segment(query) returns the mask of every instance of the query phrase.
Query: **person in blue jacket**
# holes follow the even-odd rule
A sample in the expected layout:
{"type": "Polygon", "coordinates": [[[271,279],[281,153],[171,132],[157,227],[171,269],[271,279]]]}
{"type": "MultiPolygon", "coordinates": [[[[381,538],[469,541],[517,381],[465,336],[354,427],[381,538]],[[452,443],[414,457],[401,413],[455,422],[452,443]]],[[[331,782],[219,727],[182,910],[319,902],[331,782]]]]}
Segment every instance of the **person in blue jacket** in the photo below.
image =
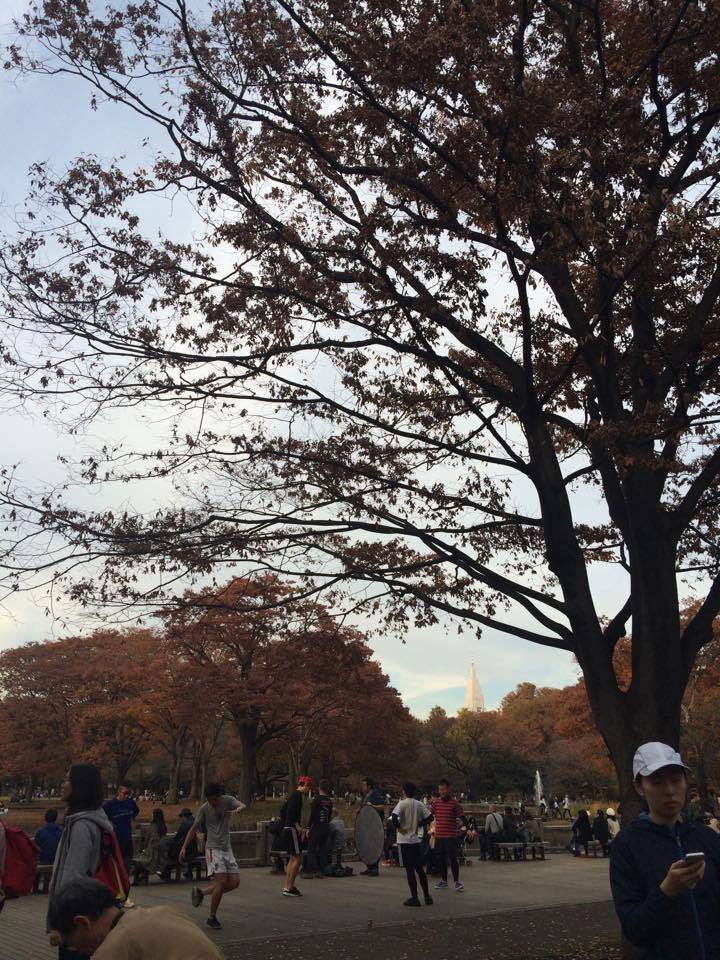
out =
{"type": "Polygon", "coordinates": [[[679,754],[668,744],[652,742],[642,745],[634,755],[633,770],[636,791],[644,800],[646,808],[634,822],[620,832],[611,847],[610,879],[615,908],[624,933],[630,942],[645,950],[642,956],[650,960],[720,960],[720,837],[705,825],[694,822],[684,815],[687,791],[686,767],[679,754]],[[704,856],[686,859],[687,855],[699,853],[704,856]]]}
{"type": "Polygon", "coordinates": [[[63,832],[62,826],[57,823],[58,812],[55,808],[51,808],[46,811],[44,818],[45,820],[45,826],[39,829],[35,835],[34,842],[38,845],[39,849],[38,860],[40,864],[53,864],[55,859],[56,852],[63,832]]]}

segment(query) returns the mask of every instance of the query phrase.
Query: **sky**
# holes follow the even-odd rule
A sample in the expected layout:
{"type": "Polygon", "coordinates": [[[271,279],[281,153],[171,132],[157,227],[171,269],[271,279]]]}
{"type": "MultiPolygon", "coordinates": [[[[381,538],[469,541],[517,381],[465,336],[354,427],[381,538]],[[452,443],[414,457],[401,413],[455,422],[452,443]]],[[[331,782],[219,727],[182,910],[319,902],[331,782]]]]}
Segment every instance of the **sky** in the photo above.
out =
{"type": "MultiPolygon", "coordinates": [[[[105,158],[124,153],[130,161],[149,160],[149,148],[140,146],[148,131],[134,116],[118,107],[91,112],[88,91],[81,84],[63,77],[18,79],[0,71],[0,127],[5,133],[5,148],[0,156],[0,232],[11,234],[27,188],[27,171],[32,162],[48,161],[55,170],[62,170],[77,153],[91,152],[105,158]]],[[[525,680],[540,686],[556,686],[574,683],[579,672],[573,656],[487,630],[478,641],[470,631],[457,635],[455,623],[432,630],[410,631],[403,644],[397,637],[370,636],[370,642],[384,668],[414,714],[422,717],[436,703],[451,713],[462,707],[470,664],[474,660],[488,708],[496,707],[504,695],[525,680]]],[[[126,414],[93,425],[90,432],[72,437],[38,411],[6,411],[0,398],[1,427],[0,466],[15,464],[28,485],[39,489],[43,483],[62,482],[65,473],[56,460],[60,454],[75,458],[82,450],[91,448],[101,439],[127,437],[137,443],[151,427],[126,414]]],[[[48,611],[48,597],[26,594],[13,597],[0,611],[0,648],[60,635],[63,626],[48,611]]],[[[621,602],[621,587],[612,570],[593,572],[603,613],[613,614],[621,602]]],[[[191,226],[183,208],[166,203],[163,216],[175,239],[182,240],[191,226]]],[[[4,0],[0,6],[0,44],[11,40],[10,16],[25,7],[21,0],[4,0]]],[[[159,492],[137,488],[123,493],[132,507],[144,510],[151,508],[159,492]]],[[[59,603],[53,608],[56,616],[72,616],[73,611],[59,603]]],[[[588,515],[594,514],[598,505],[587,502],[588,515]]]]}

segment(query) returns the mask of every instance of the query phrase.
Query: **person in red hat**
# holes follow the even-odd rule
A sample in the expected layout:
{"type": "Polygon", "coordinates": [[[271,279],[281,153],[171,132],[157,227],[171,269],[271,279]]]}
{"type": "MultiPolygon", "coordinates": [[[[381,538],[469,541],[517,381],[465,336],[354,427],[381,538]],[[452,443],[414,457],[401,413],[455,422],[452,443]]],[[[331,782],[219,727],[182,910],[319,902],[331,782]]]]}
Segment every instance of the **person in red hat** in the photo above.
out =
{"type": "Polygon", "coordinates": [[[285,897],[301,897],[302,895],[295,885],[296,879],[302,864],[301,823],[303,796],[309,792],[312,782],[312,778],[308,776],[300,776],[298,780],[297,788],[289,794],[287,801],[281,813],[284,822],[283,837],[283,847],[289,855],[285,876],[285,884],[282,892],[285,897]]]}

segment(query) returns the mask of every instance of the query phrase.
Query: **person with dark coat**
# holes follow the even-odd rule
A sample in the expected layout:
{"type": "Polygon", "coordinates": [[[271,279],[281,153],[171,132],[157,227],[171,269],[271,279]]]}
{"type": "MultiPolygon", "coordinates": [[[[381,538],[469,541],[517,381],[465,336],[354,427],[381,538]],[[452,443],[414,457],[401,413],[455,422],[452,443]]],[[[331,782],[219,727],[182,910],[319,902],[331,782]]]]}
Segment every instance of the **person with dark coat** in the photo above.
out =
{"type": "Polygon", "coordinates": [[[593,837],[601,844],[604,858],[609,855],[610,837],[610,830],[608,822],[602,809],[598,809],[593,824],[593,837]]]}
{"type": "Polygon", "coordinates": [[[57,823],[58,815],[58,810],[51,808],[46,811],[44,818],[46,824],[35,833],[34,841],[39,848],[38,861],[41,864],[53,864],[57,850],[63,831],[63,827],[57,823]]]}
{"type": "Polygon", "coordinates": [[[642,745],[635,754],[633,768],[636,790],[644,799],[646,808],[637,819],[621,831],[612,843],[610,859],[610,880],[615,909],[625,935],[630,942],[642,949],[645,960],[720,960],[720,837],[706,826],[692,821],[683,815],[687,791],[686,768],[679,754],[669,745],[654,742],[642,745]]]}
{"type": "Polygon", "coordinates": [[[572,825],[572,834],[575,847],[576,855],[582,855],[579,848],[584,847],[584,856],[588,856],[588,846],[593,838],[593,830],[586,810],[582,809],[578,813],[577,819],[572,825]]]}

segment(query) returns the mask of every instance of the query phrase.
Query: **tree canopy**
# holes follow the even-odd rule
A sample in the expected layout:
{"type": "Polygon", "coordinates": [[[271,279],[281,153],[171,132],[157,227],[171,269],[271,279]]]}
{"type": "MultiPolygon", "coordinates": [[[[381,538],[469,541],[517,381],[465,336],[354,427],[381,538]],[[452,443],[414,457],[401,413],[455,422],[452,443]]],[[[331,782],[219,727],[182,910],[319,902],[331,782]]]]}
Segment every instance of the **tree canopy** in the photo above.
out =
{"type": "Polygon", "coordinates": [[[8,62],[19,71],[72,74],[87,83],[97,109],[123,105],[145,119],[156,153],[150,166],[131,170],[88,153],[57,177],[42,163],[33,169],[32,221],[4,249],[6,389],[88,417],[107,406],[155,404],[177,411],[176,433],[163,449],[99,450],[82,464],[84,479],[173,477],[178,499],[153,515],[83,510],[53,492],[33,501],[13,482],[3,492],[9,529],[5,564],[12,586],[25,571],[76,572],[78,561],[95,557],[101,567],[73,582],[73,595],[90,604],[114,598],[166,600],[160,585],[230,563],[296,576],[301,592],[347,586],[394,622],[430,623],[443,614],[577,654],[594,714],[626,786],[633,749],[642,739],[678,740],[684,685],[720,607],[718,564],[718,435],[720,248],[718,232],[720,10],[715,3],[558,0],[420,0],[400,6],[380,0],[344,5],[329,0],[117,2],[102,13],[81,0],[32,3],[8,62]],[[197,238],[156,235],[145,227],[148,197],[180,193],[197,215],[197,238]],[[592,564],[615,564],[624,574],[623,594],[603,606],[591,575],[592,564]],[[632,621],[632,685],[621,690],[613,669],[613,649],[632,621]],[[677,577],[688,576],[702,603],[681,631],[677,577]],[[202,427],[189,433],[182,416],[199,406],[202,427]],[[139,571],[157,579],[150,593],[139,571]]]}

